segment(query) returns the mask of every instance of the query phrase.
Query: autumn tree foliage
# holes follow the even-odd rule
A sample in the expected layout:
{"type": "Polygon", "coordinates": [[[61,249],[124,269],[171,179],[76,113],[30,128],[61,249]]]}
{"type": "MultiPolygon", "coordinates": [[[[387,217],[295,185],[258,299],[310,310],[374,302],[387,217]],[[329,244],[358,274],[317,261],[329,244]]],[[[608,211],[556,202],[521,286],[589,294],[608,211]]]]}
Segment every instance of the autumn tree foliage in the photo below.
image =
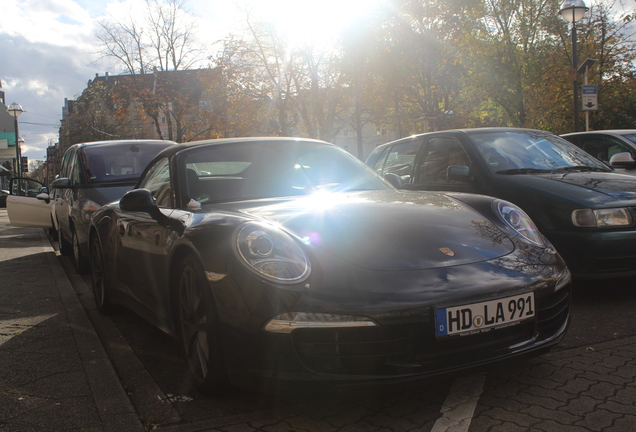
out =
{"type": "MultiPolygon", "coordinates": [[[[559,2],[544,0],[390,0],[372,16],[351,24],[329,50],[319,45],[291,40],[280,29],[245,12],[245,29],[222,39],[216,54],[204,60],[201,45],[194,38],[191,15],[186,11],[184,0],[147,0],[146,19],[108,20],[101,23],[100,53],[114,60],[129,76],[108,97],[117,104],[113,115],[120,123],[135,116],[150,123],[157,137],[182,141],[206,138],[257,135],[299,135],[331,141],[343,129],[354,130],[358,154],[362,157],[363,129],[370,125],[394,138],[425,131],[467,127],[498,126],[529,127],[561,133],[572,131],[572,66],[571,25],[558,17],[559,2]]],[[[636,80],[634,64],[636,50],[629,30],[630,20],[617,15],[610,0],[592,3],[584,19],[577,23],[579,60],[596,59],[588,75],[588,83],[598,85],[599,111],[589,114],[591,129],[632,127],[636,113],[636,97],[631,90],[636,80]]],[[[117,136],[109,125],[92,127],[117,136]]]]}
{"type": "Polygon", "coordinates": [[[69,111],[62,122],[62,126],[60,130],[60,143],[64,151],[73,144],[84,142],[127,138],[126,134],[130,121],[117,115],[117,96],[106,80],[94,80],[89,85],[75,101],[70,102],[67,108],[69,111]]]}

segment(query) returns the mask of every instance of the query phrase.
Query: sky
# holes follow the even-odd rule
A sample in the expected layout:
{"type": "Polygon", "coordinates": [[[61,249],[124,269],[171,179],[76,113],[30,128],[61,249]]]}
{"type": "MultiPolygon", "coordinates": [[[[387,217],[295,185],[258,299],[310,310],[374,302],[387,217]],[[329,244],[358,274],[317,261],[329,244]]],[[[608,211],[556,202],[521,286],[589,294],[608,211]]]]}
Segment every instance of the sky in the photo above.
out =
{"type": "MultiPolygon", "coordinates": [[[[96,54],[95,35],[98,21],[111,17],[124,20],[139,13],[144,4],[143,0],[13,0],[3,2],[0,27],[0,82],[8,105],[15,102],[21,105],[25,112],[19,116],[19,132],[24,141],[21,154],[32,160],[45,159],[46,147],[56,143],[65,98],[74,100],[86,87],[88,82],[98,74],[102,76],[107,72],[113,76],[122,72],[96,54]]],[[[213,48],[215,42],[244,28],[245,8],[251,8],[255,15],[276,23],[292,36],[324,38],[334,33],[349,21],[355,19],[360,12],[387,0],[321,0],[317,2],[302,0],[185,0],[185,6],[197,20],[198,41],[213,48]]]]}

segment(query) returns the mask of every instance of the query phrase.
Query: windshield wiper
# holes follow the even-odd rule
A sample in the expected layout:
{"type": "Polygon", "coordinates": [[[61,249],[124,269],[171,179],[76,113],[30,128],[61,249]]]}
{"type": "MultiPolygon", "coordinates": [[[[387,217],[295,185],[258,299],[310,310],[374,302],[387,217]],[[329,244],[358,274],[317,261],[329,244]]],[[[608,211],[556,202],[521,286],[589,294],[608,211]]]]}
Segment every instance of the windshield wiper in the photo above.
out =
{"type": "Polygon", "coordinates": [[[555,169],[559,171],[581,172],[587,172],[591,171],[598,172],[603,172],[610,171],[600,168],[596,167],[584,166],[570,166],[566,167],[562,167],[555,169]]]}
{"type": "Polygon", "coordinates": [[[517,168],[513,169],[510,169],[498,171],[497,170],[496,174],[506,174],[508,175],[523,174],[548,173],[550,173],[554,171],[554,170],[545,169],[525,168],[517,168]]]}
{"type": "Polygon", "coordinates": [[[112,185],[129,185],[127,184],[135,185],[137,182],[138,178],[130,178],[128,179],[124,179],[110,180],[112,179],[104,180],[92,181],[91,184],[112,185]]]}

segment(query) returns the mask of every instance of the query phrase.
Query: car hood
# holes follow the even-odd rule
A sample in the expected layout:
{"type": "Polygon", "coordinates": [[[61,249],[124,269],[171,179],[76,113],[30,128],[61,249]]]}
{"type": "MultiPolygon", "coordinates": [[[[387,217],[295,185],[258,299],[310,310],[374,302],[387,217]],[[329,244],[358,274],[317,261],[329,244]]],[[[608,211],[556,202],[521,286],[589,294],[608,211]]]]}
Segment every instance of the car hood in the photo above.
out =
{"type": "Polygon", "coordinates": [[[610,172],[573,172],[571,173],[529,174],[519,175],[508,175],[505,181],[522,187],[528,187],[558,195],[565,199],[571,199],[580,203],[585,203],[586,208],[605,205],[621,205],[616,201],[634,202],[636,198],[636,178],[632,176],[610,172]]]}
{"type": "Polygon", "coordinates": [[[493,259],[511,253],[514,249],[514,243],[503,232],[482,215],[470,207],[441,193],[426,193],[387,191],[360,192],[347,194],[325,194],[278,202],[260,206],[255,202],[239,211],[281,225],[319,253],[324,251],[354,265],[371,270],[417,270],[453,266],[493,259]]]}

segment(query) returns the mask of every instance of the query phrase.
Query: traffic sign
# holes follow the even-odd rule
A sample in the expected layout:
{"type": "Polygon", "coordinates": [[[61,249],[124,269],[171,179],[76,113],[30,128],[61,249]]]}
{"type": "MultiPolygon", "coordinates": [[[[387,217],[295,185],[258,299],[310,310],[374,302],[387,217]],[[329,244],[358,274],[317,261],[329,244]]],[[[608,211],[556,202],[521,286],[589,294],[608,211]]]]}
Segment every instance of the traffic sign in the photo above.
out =
{"type": "Polygon", "coordinates": [[[587,111],[598,110],[597,86],[593,85],[581,85],[582,101],[582,110],[587,111]]]}

